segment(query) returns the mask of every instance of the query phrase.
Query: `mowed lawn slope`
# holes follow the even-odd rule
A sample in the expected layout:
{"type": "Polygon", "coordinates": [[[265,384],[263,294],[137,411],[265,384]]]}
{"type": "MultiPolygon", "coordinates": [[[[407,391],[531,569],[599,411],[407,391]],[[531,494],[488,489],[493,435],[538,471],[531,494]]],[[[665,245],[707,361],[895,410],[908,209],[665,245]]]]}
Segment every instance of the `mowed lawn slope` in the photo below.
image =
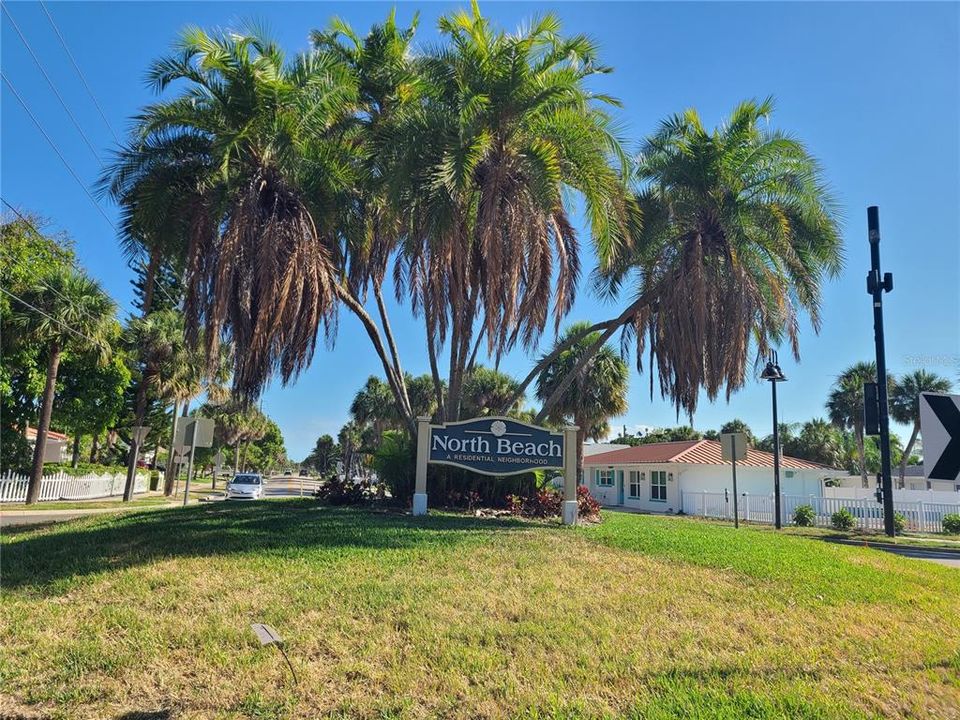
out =
{"type": "Polygon", "coordinates": [[[683,519],[606,513],[603,524],[571,530],[552,525],[438,514],[415,519],[405,515],[321,507],[310,500],[189,507],[83,520],[32,531],[6,532],[2,544],[2,604],[0,618],[0,716],[87,718],[529,717],[758,718],[960,717],[960,571],[873,551],[683,519]],[[279,652],[258,646],[248,624],[270,622],[284,638],[301,683],[295,689],[279,652]]]}

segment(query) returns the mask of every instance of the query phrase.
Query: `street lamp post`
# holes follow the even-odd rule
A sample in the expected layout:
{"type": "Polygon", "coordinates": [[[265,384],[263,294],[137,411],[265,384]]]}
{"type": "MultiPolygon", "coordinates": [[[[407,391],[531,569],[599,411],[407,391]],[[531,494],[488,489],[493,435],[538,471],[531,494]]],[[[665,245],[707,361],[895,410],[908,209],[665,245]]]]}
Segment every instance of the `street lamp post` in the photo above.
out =
{"type": "Polygon", "coordinates": [[[777,403],[777,383],[786,381],[787,377],[783,373],[777,361],[777,356],[776,352],[771,352],[766,366],[761,374],[761,378],[770,382],[772,391],[773,434],[774,448],[773,456],[775,507],[775,528],[780,529],[782,525],[781,514],[780,462],[780,454],[779,431],[777,403]]]}

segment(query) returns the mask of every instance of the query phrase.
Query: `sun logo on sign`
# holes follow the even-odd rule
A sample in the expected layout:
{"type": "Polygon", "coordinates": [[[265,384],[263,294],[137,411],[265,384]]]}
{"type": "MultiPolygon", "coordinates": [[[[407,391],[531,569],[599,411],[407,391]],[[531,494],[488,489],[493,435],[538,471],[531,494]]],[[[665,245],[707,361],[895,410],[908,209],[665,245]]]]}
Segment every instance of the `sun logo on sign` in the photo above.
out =
{"type": "Polygon", "coordinates": [[[491,423],[490,431],[494,436],[499,438],[505,434],[507,430],[505,423],[499,420],[498,420],[491,423]]]}

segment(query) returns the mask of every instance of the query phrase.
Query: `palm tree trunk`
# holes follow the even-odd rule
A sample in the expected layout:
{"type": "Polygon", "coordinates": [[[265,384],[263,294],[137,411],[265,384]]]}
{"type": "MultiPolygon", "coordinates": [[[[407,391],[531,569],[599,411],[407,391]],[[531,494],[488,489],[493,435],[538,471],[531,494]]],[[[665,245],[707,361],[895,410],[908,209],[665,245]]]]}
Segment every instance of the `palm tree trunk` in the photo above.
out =
{"type": "Polygon", "coordinates": [[[586,435],[586,423],[581,419],[576,420],[578,428],[576,435],[576,470],[577,484],[581,484],[583,472],[583,445],[586,435]]]}
{"type": "Polygon", "coordinates": [[[144,297],[142,309],[142,316],[145,317],[150,313],[152,306],[154,294],[156,278],[156,274],[160,258],[160,254],[157,249],[151,248],[144,281],[144,297]]]}
{"type": "Polygon", "coordinates": [[[71,467],[76,468],[79,463],[80,447],[80,443],[81,437],[80,433],[75,431],[74,435],[72,455],[71,463],[71,467]]]}
{"type": "MultiPolygon", "coordinates": [[[[131,437],[131,444],[128,459],[127,473],[123,501],[128,502],[132,500],[135,481],[140,444],[137,440],[135,432],[131,437]]],[[[142,426],[146,414],[148,381],[152,374],[149,366],[145,366],[142,378],[138,387],[135,406],[135,426],[142,426]]]]}
{"type": "Polygon", "coordinates": [[[384,368],[388,383],[394,396],[400,415],[412,436],[416,436],[416,423],[408,402],[403,402],[407,395],[404,378],[390,362],[383,344],[378,327],[359,301],[346,289],[338,283],[334,286],[338,296],[344,303],[360,320],[364,327],[384,368]]]}
{"type": "Polygon", "coordinates": [[[92,465],[96,462],[97,457],[97,453],[99,449],[99,441],[100,433],[94,433],[92,437],[91,448],[89,456],[89,461],[92,465]]]}
{"type": "Polygon", "coordinates": [[[167,462],[167,466],[164,473],[164,495],[168,496],[172,495],[174,486],[175,447],[174,447],[180,409],[180,400],[175,398],[173,406],[173,415],[167,462]]]}
{"type": "Polygon", "coordinates": [[[899,486],[902,489],[905,485],[905,473],[910,455],[919,433],[920,427],[919,422],[915,421],[910,438],[903,452],[900,465],[899,486]]]}
{"type": "Polygon", "coordinates": [[[234,448],[234,474],[240,472],[240,444],[238,440],[234,448]]]}
{"type": "Polygon", "coordinates": [[[41,403],[39,421],[37,427],[32,468],[27,490],[26,504],[32,504],[38,501],[40,492],[43,468],[44,452],[49,430],[57,377],[61,356],[61,347],[55,342],[49,346],[49,354],[46,383],[41,403]]]}
{"type": "Polygon", "coordinates": [[[243,471],[247,473],[247,455],[249,447],[250,441],[246,440],[244,444],[243,451],[242,461],[243,471]]]}

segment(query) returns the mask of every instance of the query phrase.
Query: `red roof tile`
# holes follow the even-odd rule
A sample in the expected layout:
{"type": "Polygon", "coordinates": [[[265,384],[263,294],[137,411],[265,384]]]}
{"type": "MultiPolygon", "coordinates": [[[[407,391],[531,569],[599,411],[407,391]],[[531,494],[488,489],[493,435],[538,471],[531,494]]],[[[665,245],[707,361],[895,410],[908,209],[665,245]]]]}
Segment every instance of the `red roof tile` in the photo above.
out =
{"type": "MultiPolygon", "coordinates": [[[[585,457],[584,465],[672,463],[711,465],[730,465],[722,459],[721,444],[716,440],[699,440],[648,444],[585,457]]],[[[738,465],[754,467],[773,467],[773,457],[771,453],[753,449],[748,449],[746,458],[738,461],[738,465]]],[[[781,467],[792,469],[834,469],[824,465],[788,456],[781,456],[781,467]]]]}

